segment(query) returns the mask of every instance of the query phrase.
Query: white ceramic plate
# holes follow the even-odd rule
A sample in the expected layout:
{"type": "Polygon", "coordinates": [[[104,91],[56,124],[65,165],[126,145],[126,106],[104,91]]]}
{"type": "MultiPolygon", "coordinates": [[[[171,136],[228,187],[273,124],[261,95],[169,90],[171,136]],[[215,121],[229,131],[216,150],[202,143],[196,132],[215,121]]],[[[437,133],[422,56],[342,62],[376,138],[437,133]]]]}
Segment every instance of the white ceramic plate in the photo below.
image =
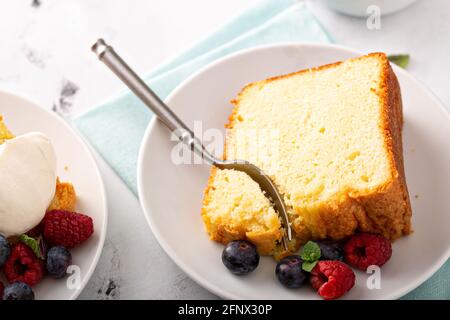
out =
{"type": "MultiPolygon", "coordinates": [[[[171,162],[171,152],[174,142],[170,141],[170,133],[160,122],[153,119],[146,132],[140,152],[138,167],[138,185],[140,199],[147,219],[158,241],[174,261],[197,282],[214,293],[225,298],[260,299],[318,299],[317,295],[309,286],[296,290],[285,289],[277,281],[274,274],[275,262],[269,257],[263,258],[257,270],[248,276],[238,277],[227,271],[221,261],[222,246],[209,240],[205,233],[200,215],[203,191],[209,175],[209,167],[205,165],[176,165],[171,162]]],[[[439,269],[449,256],[450,250],[450,139],[450,116],[438,100],[422,85],[405,71],[393,66],[401,84],[404,106],[404,148],[406,175],[413,207],[413,224],[415,233],[394,242],[392,259],[381,270],[381,290],[370,290],[366,288],[367,274],[358,271],[356,285],[344,298],[349,299],[392,299],[400,297],[418,286],[439,269]]],[[[210,65],[187,80],[172,93],[166,101],[176,113],[192,127],[195,120],[203,120],[203,131],[209,128],[223,128],[231,111],[230,101],[246,83],[277,75],[341,60],[362,54],[339,46],[311,44],[282,44],[243,51],[232,55],[210,65]]]]}
{"type": "Polygon", "coordinates": [[[56,115],[41,108],[29,101],[12,94],[0,91],[0,113],[4,118],[5,122],[12,132],[17,135],[33,131],[40,131],[49,136],[56,151],[58,163],[58,176],[64,181],[69,181],[74,184],[78,196],[77,211],[89,215],[94,221],[94,235],[80,246],[71,250],[73,263],[79,267],[81,277],[78,288],[71,286],[67,287],[66,278],[58,280],[47,277],[33,288],[36,300],[75,299],[87,283],[96,266],[102,250],[106,233],[107,215],[107,207],[105,193],[102,179],[96,164],[86,145],[82,140],[70,127],[67,123],[56,115]]]}

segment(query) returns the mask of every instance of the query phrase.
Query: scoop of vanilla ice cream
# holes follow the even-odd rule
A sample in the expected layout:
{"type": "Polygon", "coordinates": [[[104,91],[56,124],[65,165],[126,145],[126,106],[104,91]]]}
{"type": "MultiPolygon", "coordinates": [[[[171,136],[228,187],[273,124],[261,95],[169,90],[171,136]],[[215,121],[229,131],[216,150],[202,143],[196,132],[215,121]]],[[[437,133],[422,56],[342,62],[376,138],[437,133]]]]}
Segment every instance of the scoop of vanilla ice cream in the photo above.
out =
{"type": "Polygon", "coordinates": [[[51,143],[47,136],[38,132],[31,132],[6,141],[0,146],[0,233],[6,237],[23,234],[33,228],[42,220],[49,205],[54,197],[56,185],[56,159],[55,152],[51,143]]]}

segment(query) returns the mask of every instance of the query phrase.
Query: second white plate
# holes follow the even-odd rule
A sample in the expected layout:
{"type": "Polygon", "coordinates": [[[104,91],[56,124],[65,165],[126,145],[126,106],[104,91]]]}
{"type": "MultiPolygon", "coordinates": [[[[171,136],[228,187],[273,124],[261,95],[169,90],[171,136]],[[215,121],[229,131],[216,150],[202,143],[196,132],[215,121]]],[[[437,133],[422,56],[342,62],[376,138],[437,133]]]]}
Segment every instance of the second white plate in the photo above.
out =
{"type": "Polygon", "coordinates": [[[76,211],[87,214],[94,220],[94,235],[84,243],[71,251],[73,259],[72,263],[77,267],[71,275],[59,280],[47,277],[33,288],[36,300],[62,300],[75,299],[87,283],[95,268],[102,251],[106,232],[107,218],[107,206],[103,182],[99,171],[94,159],[85,143],[70,127],[67,123],[55,114],[47,111],[25,99],[10,93],[0,92],[0,113],[4,118],[6,124],[15,135],[19,135],[32,131],[39,131],[45,133],[50,139],[55,149],[58,163],[57,172],[62,181],[70,181],[75,187],[78,201],[76,211]]]}

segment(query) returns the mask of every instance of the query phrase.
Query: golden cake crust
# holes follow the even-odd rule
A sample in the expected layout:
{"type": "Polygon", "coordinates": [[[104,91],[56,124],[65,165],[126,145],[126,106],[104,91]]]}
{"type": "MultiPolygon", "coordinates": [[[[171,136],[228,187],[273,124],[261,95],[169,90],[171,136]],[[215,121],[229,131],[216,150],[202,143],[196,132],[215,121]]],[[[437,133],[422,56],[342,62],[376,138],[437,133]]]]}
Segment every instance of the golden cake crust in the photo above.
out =
{"type": "MultiPolygon", "coordinates": [[[[359,59],[370,56],[380,60],[383,68],[381,84],[376,93],[380,98],[382,109],[381,121],[380,126],[384,133],[384,146],[387,152],[392,173],[391,178],[374,191],[364,194],[340,193],[318,208],[314,216],[314,223],[305,226],[300,217],[302,213],[298,212],[290,217],[297,239],[297,245],[310,239],[319,239],[328,238],[336,240],[342,239],[358,231],[380,234],[391,240],[396,239],[411,232],[411,209],[404,171],[402,144],[402,127],[403,123],[401,93],[398,81],[385,54],[381,53],[373,53],[359,59]]],[[[263,86],[269,82],[307,72],[312,72],[335,67],[343,62],[339,62],[331,64],[276,77],[249,84],[238,94],[237,98],[231,101],[234,106],[226,128],[232,129],[238,120],[237,115],[240,101],[248,89],[255,86],[263,86]]],[[[209,229],[206,225],[210,238],[225,244],[232,240],[249,238],[235,229],[230,230],[225,227],[214,230],[209,229]]],[[[277,247],[277,243],[273,241],[277,237],[273,234],[264,233],[259,236],[256,244],[261,252],[273,254],[277,247]]],[[[217,169],[213,168],[205,193],[204,204],[209,201],[209,191],[217,169]]],[[[205,217],[206,213],[203,208],[201,214],[205,217]]],[[[224,159],[228,158],[224,153],[224,159]]]]}
{"type": "Polygon", "coordinates": [[[77,197],[75,191],[74,187],[71,183],[67,182],[61,182],[58,177],[56,186],[55,195],[47,211],[56,210],[75,211],[77,197]]]}

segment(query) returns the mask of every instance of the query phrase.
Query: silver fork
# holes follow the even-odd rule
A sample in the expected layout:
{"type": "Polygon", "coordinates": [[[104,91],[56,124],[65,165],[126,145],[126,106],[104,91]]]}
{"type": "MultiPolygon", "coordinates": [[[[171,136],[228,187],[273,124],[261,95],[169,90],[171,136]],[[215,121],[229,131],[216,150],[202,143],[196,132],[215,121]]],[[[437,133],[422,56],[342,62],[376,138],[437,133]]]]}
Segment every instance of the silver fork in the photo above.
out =
{"type": "Polygon", "coordinates": [[[99,59],[111,69],[147,107],[152,110],[161,121],[184,143],[190,147],[191,151],[202,157],[207,163],[215,166],[221,169],[232,169],[244,172],[250,176],[260,187],[270,199],[274,206],[275,210],[281,218],[282,224],[286,232],[283,233],[282,242],[285,249],[288,250],[288,241],[292,239],[292,233],[285,205],[282,197],[274,184],[268,176],[258,167],[244,160],[222,160],[215,157],[207,151],[199,140],[195,137],[193,133],[178,117],[144,82],[125,62],[113,49],[111,46],[107,45],[103,39],[98,39],[91,49],[97,55],[99,59]]]}

